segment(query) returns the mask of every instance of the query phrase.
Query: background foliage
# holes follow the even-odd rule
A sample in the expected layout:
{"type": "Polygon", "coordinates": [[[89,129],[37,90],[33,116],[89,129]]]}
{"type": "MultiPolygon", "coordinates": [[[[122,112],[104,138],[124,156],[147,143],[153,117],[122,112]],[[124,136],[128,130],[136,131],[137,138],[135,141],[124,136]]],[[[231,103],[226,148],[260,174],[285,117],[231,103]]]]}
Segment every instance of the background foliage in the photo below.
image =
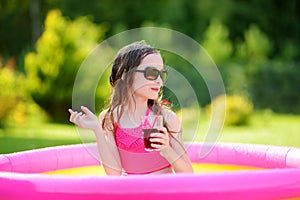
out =
{"type": "MultiPolygon", "coordinates": [[[[300,56],[300,14],[298,10],[300,1],[294,0],[283,1],[233,0],[217,1],[205,0],[198,1],[186,0],[133,0],[129,1],[115,0],[91,0],[87,3],[79,0],[0,0],[0,52],[1,58],[0,81],[5,89],[1,91],[0,100],[6,106],[1,106],[2,115],[6,116],[8,112],[13,112],[13,108],[20,104],[26,109],[33,101],[46,111],[50,119],[63,122],[67,121],[66,109],[71,106],[71,96],[74,79],[77,71],[82,61],[93,48],[104,39],[122,31],[143,26],[154,26],[171,28],[186,34],[199,42],[208,52],[216,63],[223,77],[228,95],[247,97],[253,104],[255,109],[271,109],[276,112],[287,113],[300,113],[300,99],[299,86],[300,68],[299,64],[300,56]],[[13,66],[12,72],[7,71],[8,66],[13,66]],[[11,60],[15,60],[12,65],[6,64],[11,60]],[[22,81],[22,86],[15,86],[22,81]],[[23,104],[14,103],[17,101],[23,104]]],[[[210,103],[209,96],[204,91],[205,85],[199,84],[199,78],[192,75],[186,62],[179,61],[177,68],[189,77],[198,94],[200,106],[204,106],[210,103]]],[[[96,96],[98,102],[103,105],[108,92],[100,92],[107,91],[108,83],[102,81],[101,87],[96,96]]],[[[0,118],[0,123],[4,123],[4,117],[0,118]]]]}
{"type": "Polygon", "coordinates": [[[0,127],[4,125],[4,123],[7,119],[7,117],[12,110],[13,110],[15,106],[19,104],[24,96],[24,92],[20,88],[22,87],[22,83],[21,80],[25,78],[23,77],[17,77],[20,75],[15,74],[13,70],[8,68],[9,67],[6,67],[2,69],[0,67],[0,86],[1,90],[0,97],[0,127]],[[13,91],[15,92],[10,92],[13,91]]]}
{"type": "MultiPolygon", "coordinates": [[[[249,102],[249,100],[242,96],[236,95],[221,95],[214,99],[213,98],[212,104],[206,107],[208,111],[211,112],[211,106],[216,106],[218,113],[220,113],[219,117],[225,117],[224,125],[227,126],[240,126],[249,124],[251,115],[252,115],[253,111],[253,106],[251,102],[249,102]],[[224,101],[224,97],[226,102],[226,106],[225,109],[222,105],[224,101]]],[[[220,121],[222,120],[221,118],[220,121]]]]}
{"type": "Polygon", "coordinates": [[[56,121],[67,121],[68,117],[66,109],[72,105],[72,93],[74,80],[80,65],[97,44],[100,38],[103,37],[103,27],[93,24],[86,17],[81,17],[73,21],[68,20],[62,16],[60,10],[54,10],[49,13],[45,21],[45,28],[43,33],[36,43],[36,52],[31,52],[26,55],[25,60],[25,69],[30,85],[30,91],[34,100],[56,121]]]}

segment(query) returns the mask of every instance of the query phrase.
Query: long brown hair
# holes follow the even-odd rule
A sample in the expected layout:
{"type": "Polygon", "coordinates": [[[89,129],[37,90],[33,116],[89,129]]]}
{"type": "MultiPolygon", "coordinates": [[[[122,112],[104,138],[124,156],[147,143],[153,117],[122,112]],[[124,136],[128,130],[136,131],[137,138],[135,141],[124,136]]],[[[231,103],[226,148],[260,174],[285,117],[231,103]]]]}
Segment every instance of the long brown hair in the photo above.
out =
{"type": "MultiPolygon", "coordinates": [[[[124,105],[128,104],[132,96],[131,87],[133,83],[135,70],[140,64],[141,62],[147,55],[155,53],[159,53],[159,51],[147,44],[143,41],[130,44],[120,49],[117,54],[114,60],[112,67],[111,75],[109,80],[112,87],[112,92],[110,97],[110,101],[106,112],[102,121],[102,128],[114,132],[114,128],[113,124],[115,120],[113,114],[116,109],[117,113],[117,121],[119,121],[124,111],[124,105]]],[[[148,99],[148,105],[154,112],[157,111],[159,106],[157,100],[148,99]]]]}

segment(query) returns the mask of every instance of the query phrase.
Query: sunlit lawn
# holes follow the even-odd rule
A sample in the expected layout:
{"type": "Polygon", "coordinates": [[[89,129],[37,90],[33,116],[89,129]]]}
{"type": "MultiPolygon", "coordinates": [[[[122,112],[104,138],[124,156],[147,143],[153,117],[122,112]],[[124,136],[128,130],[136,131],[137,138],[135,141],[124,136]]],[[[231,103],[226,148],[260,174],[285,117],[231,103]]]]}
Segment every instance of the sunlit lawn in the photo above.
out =
{"type": "Polygon", "coordinates": [[[229,142],[257,143],[266,144],[278,145],[283,146],[289,146],[300,147],[300,116],[286,115],[275,115],[271,116],[263,115],[255,115],[249,127],[237,127],[225,128],[221,138],[222,141],[229,142]]]}
{"type": "Polygon", "coordinates": [[[38,124],[40,125],[32,126],[34,125],[17,127],[16,128],[0,129],[0,152],[3,153],[13,152],[44,147],[51,146],[76,143],[80,142],[79,138],[77,135],[75,127],[65,125],[49,124],[38,124]]]}
{"type": "MultiPolygon", "coordinates": [[[[263,112],[254,114],[249,125],[248,126],[232,127],[224,127],[217,141],[224,142],[251,143],[300,147],[300,115],[284,115],[274,114],[267,112],[263,112]]],[[[88,142],[93,141],[93,134],[90,132],[86,132],[78,131],[76,127],[72,125],[66,125],[46,123],[39,123],[41,124],[4,129],[0,129],[0,153],[7,153],[31,149],[68,144],[75,144],[83,141],[88,142]]],[[[185,126],[183,127],[192,127],[192,124],[199,121],[199,128],[197,134],[195,134],[195,129],[189,131],[189,128],[185,128],[184,133],[185,141],[191,140],[196,141],[204,141],[207,136],[207,131],[211,120],[205,115],[201,114],[200,121],[195,119],[192,110],[189,113],[188,119],[184,120],[185,126]]]]}
{"type": "MultiPolygon", "coordinates": [[[[219,136],[217,141],[222,142],[245,143],[266,144],[270,145],[289,146],[300,147],[300,115],[275,114],[268,112],[263,112],[255,113],[251,118],[250,123],[246,126],[235,126],[223,127],[222,131],[219,136]]],[[[209,125],[211,123],[209,118],[204,114],[204,116],[200,117],[199,128],[198,133],[194,136],[195,140],[200,141],[204,141],[207,136],[209,125]]],[[[190,139],[190,136],[187,136],[186,139],[190,139]]],[[[186,132],[192,132],[190,130],[186,132]]]]}

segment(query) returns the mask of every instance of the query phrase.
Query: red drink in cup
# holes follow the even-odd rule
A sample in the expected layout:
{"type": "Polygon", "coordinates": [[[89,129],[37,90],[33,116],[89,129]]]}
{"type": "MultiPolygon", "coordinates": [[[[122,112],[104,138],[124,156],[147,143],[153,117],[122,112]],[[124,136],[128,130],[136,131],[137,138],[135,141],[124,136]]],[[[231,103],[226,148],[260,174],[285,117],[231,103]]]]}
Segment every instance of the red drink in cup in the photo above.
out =
{"type": "Polygon", "coordinates": [[[153,143],[150,141],[151,136],[150,135],[151,133],[155,133],[159,132],[158,129],[143,129],[143,136],[145,148],[146,151],[152,151],[156,149],[150,145],[153,143]]]}
{"type": "MultiPolygon", "coordinates": [[[[159,129],[162,128],[162,120],[163,120],[161,115],[156,115],[158,116],[143,116],[142,119],[142,126],[143,136],[145,148],[146,151],[154,151],[157,149],[151,146],[151,144],[156,142],[152,142],[149,140],[153,137],[149,136],[152,134],[150,133],[156,133],[160,132],[159,129]]],[[[158,144],[157,142],[156,144],[158,144]]]]}

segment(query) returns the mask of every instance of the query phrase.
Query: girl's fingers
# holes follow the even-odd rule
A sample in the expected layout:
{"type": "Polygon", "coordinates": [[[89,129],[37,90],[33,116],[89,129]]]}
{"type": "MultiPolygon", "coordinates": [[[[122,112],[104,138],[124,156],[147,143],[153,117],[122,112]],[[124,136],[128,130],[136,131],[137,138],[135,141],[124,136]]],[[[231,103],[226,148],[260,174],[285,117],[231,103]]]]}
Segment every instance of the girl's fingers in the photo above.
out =
{"type": "Polygon", "coordinates": [[[77,122],[78,114],[79,113],[74,112],[72,120],[73,120],[73,123],[76,123],[77,122]]]}
{"type": "Polygon", "coordinates": [[[80,112],[81,113],[74,112],[73,115],[72,122],[76,124],[80,124],[80,120],[82,119],[82,113],[80,112]]]}
{"type": "Polygon", "coordinates": [[[152,143],[156,142],[154,143],[158,143],[165,144],[165,140],[161,138],[150,138],[150,142],[152,143]]]}
{"type": "Polygon", "coordinates": [[[90,111],[87,107],[83,106],[81,106],[81,110],[88,116],[94,115],[94,113],[90,111]]]}
{"type": "Polygon", "coordinates": [[[69,113],[71,114],[69,120],[74,123],[75,122],[80,118],[78,117],[84,116],[86,115],[81,112],[78,113],[77,111],[73,111],[72,109],[68,109],[69,113]]]}
{"type": "Polygon", "coordinates": [[[78,114],[83,115],[81,116],[85,115],[83,116],[89,116],[94,115],[94,113],[90,111],[87,107],[83,106],[81,106],[81,110],[85,113],[84,114],[81,112],[78,113],[77,111],[73,111],[72,109],[68,109],[69,113],[71,114],[70,119],[73,118],[78,114]]]}
{"type": "Polygon", "coordinates": [[[77,112],[72,111],[72,113],[70,117],[70,121],[74,123],[74,119],[76,116],[77,112]]]}
{"type": "Polygon", "coordinates": [[[164,147],[168,146],[170,142],[169,135],[164,133],[153,133],[149,136],[151,136],[150,141],[151,142],[151,146],[158,149],[162,149],[164,147]]]}
{"type": "Polygon", "coordinates": [[[76,114],[75,119],[76,122],[80,122],[80,121],[82,118],[82,112],[80,112],[76,114]]]}
{"type": "Polygon", "coordinates": [[[73,111],[72,109],[68,109],[69,113],[71,114],[70,117],[70,121],[73,122],[74,121],[74,117],[76,117],[77,113],[77,111],[73,111]]]}
{"type": "Polygon", "coordinates": [[[161,138],[166,138],[169,136],[167,134],[163,133],[152,133],[151,132],[150,137],[161,138]]]}
{"type": "Polygon", "coordinates": [[[151,147],[155,148],[156,149],[160,149],[162,145],[153,143],[151,143],[151,147]]]}
{"type": "Polygon", "coordinates": [[[159,129],[160,132],[166,135],[168,135],[168,132],[166,128],[164,127],[163,127],[159,129]]]}
{"type": "Polygon", "coordinates": [[[69,120],[76,125],[80,126],[81,127],[85,127],[96,124],[97,122],[97,118],[87,107],[81,106],[81,108],[82,112],[73,111],[72,109],[68,109],[70,116],[69,120]]]}

